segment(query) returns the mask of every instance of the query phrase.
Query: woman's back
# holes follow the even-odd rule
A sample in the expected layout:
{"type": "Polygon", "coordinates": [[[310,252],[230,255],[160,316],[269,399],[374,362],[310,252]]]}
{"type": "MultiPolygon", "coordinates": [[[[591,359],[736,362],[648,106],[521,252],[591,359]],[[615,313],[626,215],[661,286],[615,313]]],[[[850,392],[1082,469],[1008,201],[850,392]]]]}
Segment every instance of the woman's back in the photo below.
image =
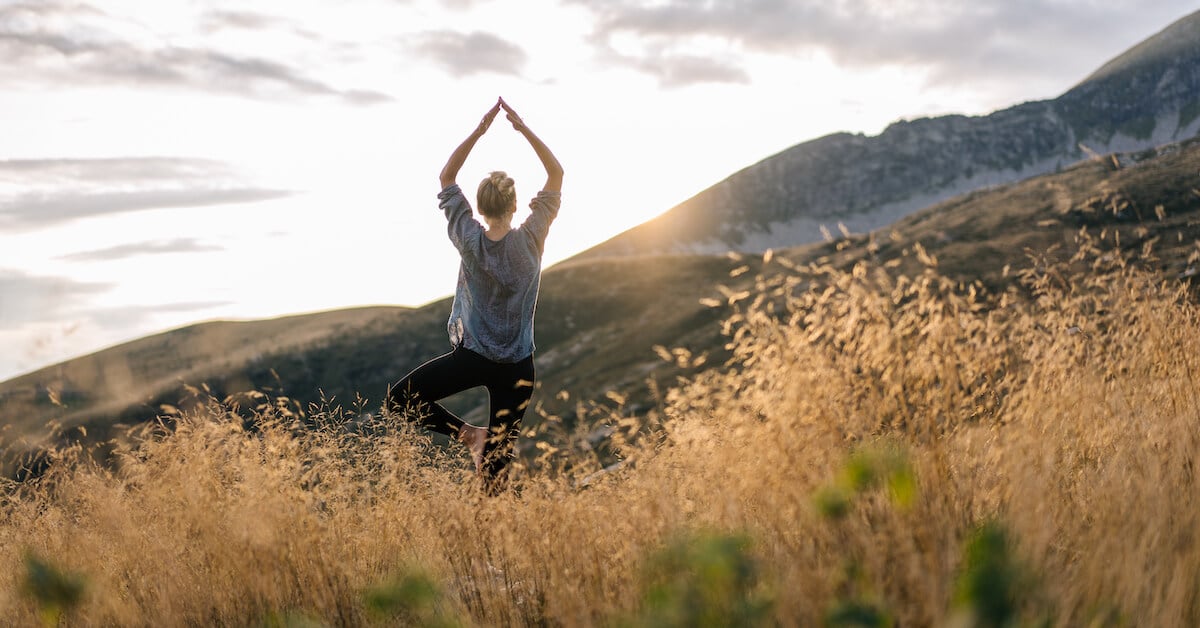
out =
{"type": "Polygon", "coordinates": [[[541,191],[530,204],[532,213],[520,227],[509,231],[499,240],[490,239],[476,220],[465,196],[457,185],[450,185],[439,194],[439,206],[447,216],[449,237],[459,251],[461,260],[454,301],[448,323],[448,331],[452,345],[460,344],[496,362],[514,363],[533,353],[535,349],[533,335],[534,312],[540,283],[541,261],[548,230],[559,209],[561,195],[556,191],[541,191]]]}

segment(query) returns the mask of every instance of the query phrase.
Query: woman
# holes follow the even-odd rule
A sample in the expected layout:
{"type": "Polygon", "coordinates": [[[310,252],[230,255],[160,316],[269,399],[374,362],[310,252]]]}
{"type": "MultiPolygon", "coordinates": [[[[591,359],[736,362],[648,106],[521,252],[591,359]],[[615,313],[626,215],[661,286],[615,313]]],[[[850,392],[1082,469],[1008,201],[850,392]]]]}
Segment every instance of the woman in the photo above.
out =
{"type": "Polygon", "coordinates": [[[454,151],[440,174],[439,206],[448,218],[448,235],[462,257],[448,329],[453,350],[416,368],[388,390],[388,406],[395,411],[408,411],[422,426],[458,439],[466,445],[489,493],[495,494],[505,487],[505,470],[512,457],[520,423],[531,398],[535,377],[533,359],[533,323],[545,238],[559,208],[563,170],[557,159],[508,104],[500,98],[470,135],[454,151]],[[469,203],[456,182],[457,174],[478,139],[484,134],[502,108],[514,129],[526,138],[546,169],[548,180],[530,204],[533,213],[516,229],[510,225],[517,207],[514,181],[502,172],[493,172],[478,186],[477,201],[487,229],[475,220],[469,203]],[[468,425],[436,401],[478,385],[488,388],[490,411],[488,428],[468,425]]]}

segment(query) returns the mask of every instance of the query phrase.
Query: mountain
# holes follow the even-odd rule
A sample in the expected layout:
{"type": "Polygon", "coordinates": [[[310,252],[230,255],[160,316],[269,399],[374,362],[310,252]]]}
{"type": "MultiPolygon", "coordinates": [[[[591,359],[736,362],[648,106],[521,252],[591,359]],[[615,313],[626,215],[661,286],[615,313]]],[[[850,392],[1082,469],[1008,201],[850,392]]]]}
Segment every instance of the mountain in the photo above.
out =
{"type": "MultiPolygon", "coordinates": [[[[745,170],[696,197],[709,204],[686,204],[654,222],[670,224],[682,210],[708,207],[711,220],[728,220],[717,209],[717,197],[755,188],[761,194],[739,207],[774,233],[798,220],[787,212],[786,198],[836,197],[863,210],[919,204],[955,186],[988,185],[908,213],[885,230],[776,250],[768,264],[761,255],[653,254],[652,238],[633,256],[582,255],[545,270],[537,316],[539,390],[530,423],[551,415],[562,417],[565,430],[586,422],[592,409],[622,405],[620,412],[641,414],[654,405],[655,395],[679,376],[723,363],[726,354],[721,322],[732,310],[701,303],[724,295],[753,294],[759,276],[819,263],[845,268],[863,262],[911,275],[921,270],[917,244],[938,260],[940,272],[965,283],[978,281],[995,292],[1014,287],[1014,270],[1029,266],[1029,253],[1070,254],[1081,226],[1102,232],[1118,247],[1136,252],[1153,243],[1157,257],[1145,264],[1171,281],[1192,281],[1200,267],[1200,139],[1073,162],[1057,156],[1049,173],[1008,184],[986,177],[1030,168],[1031,153],[1051,155],[1066,141],[1054,133],[1107,141],[1096,145],[1144,144],[1157,137],[1193,134],[1197,123],[1195,59],[1186,73],[1175,60],[1196,50],[1196,16],[1191,16],[1111,62],[1054,102],[1026,104],[982,118],[948,117],[897,124],[877,138],[837,135],[806,143],[745,170]],[[1147,139],[1135,141],[1134,130],[1149,128],[1138,116],[1150,110],[1138,87],[1153,84],[1164,104],[1147,139]],[[663,359],[661,348],[683,347],[708,360],[663,359]],[[1191,81],[1183,91],[1161,78],[1172,72],[1191,81]],[[887,201],[889,190],[907,190],[906,201],[887,201]],[[973,155],[973,166],[955,163],[955,155],[973,155]],[[993,169],[952,175],[985,162],[993,169]],[[773,198],[778,215],[763,203],[773,198]],[[1119,121],[1106,126],[1104,115],[1119,121]]],[[[377,410],[389,383],[448,348],[444,326],[450,303],[444,300],[419,308],[360,308],[262,321],[206,323],[147,337],[0,383],[0,450],[14,456],[73,438],[97,443],[120,433],[122,425],[143,422],[204,401],[205,397],[251,399],[245,391],[264,391],[289,408],[302,410],[324,398],[364,413],[377,410]]],[[[474,390],[450,401],[450,408],[478,421],[483,393],[474,390]]],[[[687,232],[682,224],[675,232],[703,243],[705,228],[687,232]]],[[[635,245],[655,232],[634,230],[625,236],[635,245]]],[[[755,233],[746,222],[744,241],[755,233]]]]}
{"type": "MultiPolygon", "coordinates": [[[[653,405],[656,393],[683,375],[722,364],[726,355],[720,321],[732,312],[728,307],[711,307],[711,299],[726,294],[752,294],[760,276],[821,263],[845,269],[862,262],[913,277],[922,267],[916,244],[938,261],[939,272],[965,283],[978,282],[995,293],[1013,288],[1017,270],[1030,266],[1030,252],[1069,256],[1081,227],[1088,227],[1128,253],[1153,245],[1155,256],[1144,263],[1170,281],[1189,281],[1200,273],[1200,138],[1151,150],[1083,161],[1059,172],[956,197],[904,218],[882,233],[854,236],[777,251],[768,264],[760,257],[686,255],[573,261],[545,270],[538,312],[537,365],[540,388],[530,423],[549,415],[561,416],[567,429],[584,420],[593,406],[611,407],[613,397],[626,400],[621,412],[641,414],[653,405]],[[709,356],[704,365],[663,360],[655,345],[709,356]]],[[[450,302],[444,300],[419,308],[360,308],[263,321],[206,323],[148,337],[0,383],[0,443],[14,453],[34,451],[62,437],[98,442],[119,434],[122,425],[150,420],[176,406],[185,409],[209,394],[218,398],[252,390],[290,396],[289,407],[303,408],[326,397],[350,409],[358,394],[365,395],[364,412],[377,409],[388,384],[447,347],[445,324],[450,302]]],[[[478,421],[483,399],[478,391],[451,400],[450,408],[478,421]]]]}
{"type": "Polygon", "coordinates": [[[822,240],[822,227],[835,233],[840,222],[854,232],[868,232],[934,203],[973,190],[1056,171],[1091,155],[1138,150],[1195,136],[1200,129],[1200,11],[1183,18],[1114,59],[1056,99],[1022,104],[980,117],[953,115],[896,122],[874,137],[841,132],[799,144],[736,173],[663,214],[578,255],[579,259],[672,253],[756,252],[822,240]]]}

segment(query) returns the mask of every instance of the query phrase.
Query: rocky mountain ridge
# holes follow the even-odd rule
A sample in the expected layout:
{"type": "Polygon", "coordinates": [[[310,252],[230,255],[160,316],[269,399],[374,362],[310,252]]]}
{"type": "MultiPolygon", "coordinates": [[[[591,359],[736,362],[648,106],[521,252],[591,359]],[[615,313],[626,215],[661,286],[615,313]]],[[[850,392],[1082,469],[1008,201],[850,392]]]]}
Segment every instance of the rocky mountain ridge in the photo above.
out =
{"type": "Polygon", "coordinates": [[[1056,171],[1093,155],[1140,150],[1192,137],[1200,131],[1200,11],[1183,18],[1109,62],[1057,99],[1024,103],[984,116],[951,115],[896,122],[874,137],[840,132],[800,144],[740,171],[653,220],[632,229],[578,255],[576,259],[681,253],[758,252],[818,241],[841,224],[854,233],[878,229],[920,209],[962,193],[1056,171]]]}

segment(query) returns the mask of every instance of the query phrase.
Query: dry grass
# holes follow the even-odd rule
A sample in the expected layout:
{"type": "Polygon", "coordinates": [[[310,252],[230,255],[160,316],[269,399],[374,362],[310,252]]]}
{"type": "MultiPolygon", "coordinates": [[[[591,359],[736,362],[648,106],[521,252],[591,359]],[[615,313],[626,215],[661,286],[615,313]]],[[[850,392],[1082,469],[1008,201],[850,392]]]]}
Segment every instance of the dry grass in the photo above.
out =
{"type": "MultiPolygon", "coordinates": [[[[1200,341],[1196,306],[1184,289],[1125,267],[1119,255],[1097,252],[1086,239],[1073,263],[1031,266],[1020,289],[994,296],[943,278],[932,266],[914,277],[895,277],[859,264],[850,273],[769,260],[753,292],[728,295],[735,309],[727,323],[734,360],[663,393],[662,407],[647,418],[608,416],[603,448],[586,432],[563,433],[552,418],[527,438],[536,454],[518,466],[516,492],[494,499],[479,493],[460,449],[441,450],[391,418],[350,431],[340,412],[329,410],[302,426],[285,408],[262,407],[250,420],[221,403],[132,439],[114,468],[97,468],[66,449],[40,479],[8,488],[0,517],[0,620],[27,625],[42,619],[77,625],[419,624],[458,625],[821,624],[860,620],[915,625],[1089,624],[1200,625],[1200,501],[1195,464],[1200,448],[1200,341]],[[83,577],[83,595],[56,594],[49,583],[83,577]]],[[[686,352],[662,352],[672,360],[695,362],[686,352]]]]}

